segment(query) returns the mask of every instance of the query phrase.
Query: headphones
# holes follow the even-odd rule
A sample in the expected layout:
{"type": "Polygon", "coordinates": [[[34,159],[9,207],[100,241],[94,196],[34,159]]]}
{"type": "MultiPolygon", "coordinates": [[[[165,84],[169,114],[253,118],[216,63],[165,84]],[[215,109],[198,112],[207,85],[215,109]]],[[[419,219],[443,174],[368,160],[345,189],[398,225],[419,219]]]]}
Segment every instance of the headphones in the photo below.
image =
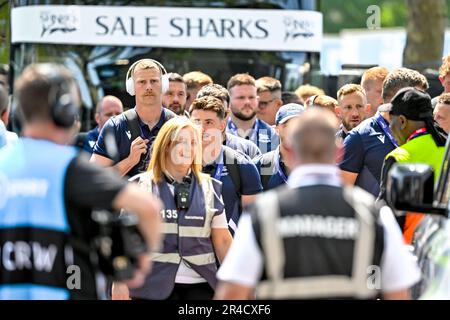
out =
{"type": "Polygon", "coordinates": [[[50,115],[53,121],[58,127],[67,128],[72,127],[79,116],[79,106],[73,102],[77,100],[72,96],[72,89],[76,82],[73,77],[67,77],[64,67],[54,64],[40,64],[38,68],[39,73],[48,79],[50,85],[50,89],[48,93],[49,97],[50,115]]]}
{"type": "Polygon", "coordinates": [[[132,75],[134,71],[135,66],[139,63],[146,60],[152,62],[157,65],[160,71],[161,75],[161,90],[163,94],[169,89],[169,77],[166,70],[163,65],[159,62],[153,59],[149,59],[147,58],[145,59],[141,59],[133,63],[128,70],[126,76],[126,91],[132,96],[136,95],[135,94],[134,81],[132,75]]]}
{"type": "Polygon", "coordinates": [[[309,108],[314,106],[315,99],[320,95],[314,95],[309,98],[308,99],[308,103],[306,107],[309,108]]]}

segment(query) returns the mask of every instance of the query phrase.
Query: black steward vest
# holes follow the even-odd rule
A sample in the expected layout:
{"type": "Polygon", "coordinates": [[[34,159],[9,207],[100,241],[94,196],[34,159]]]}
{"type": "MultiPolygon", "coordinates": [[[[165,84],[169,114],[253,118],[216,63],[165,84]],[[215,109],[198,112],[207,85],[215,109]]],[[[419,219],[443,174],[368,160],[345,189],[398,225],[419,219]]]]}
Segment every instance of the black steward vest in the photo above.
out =
{"type": "MultiPolygon", "coordinates": [[[[335,221],[360,221],[355,211],[362,206],[368,210],[363,210],[371,217],[370,224],[364,226],[371,228],[373,236],[368,243],[367,250],[371,251],[370,262],[365,264],[360,270],[366,271],[366,275],[358,280],[361,286],[367,286],[366,282],[374,283],[371,279],[373,266],[379,266],[383,250],[384,232],[378,218],[379,208],[374,205],[374,198],[360,188],[346,188],[324,185],[317,185],[297,188],[282,187],[263,194],[249,210],[252,217],[253,227],[258,244],[264,256],[264,270],[261,283],[271,284],[268,268],[268,259],[275,259],[282,260],[282,280],[293,281],[320,279],[330,279],[329,282],[311,284],[315,289],[323,285],[323,289],[316,290],[300,285],[297,292],[285,292],[280,295],[267,293],[259,298],[280,299],[348,299],[359,298],[370,299],[378,297],[380,291],[375,289],[361,295],[348,293],[340,285],[342,279],[352,279],[355,267],[352,261],[356,252],[356,239],[361,237],[361,223],[354,238],[342,236],[343,233],[335,232],[343,226],[335,221]],[[281,226],[280,219],[285,219],[284,230],[289,230],[284,236],[280,234],[284,260],[276,256],[267,257],[267,248],[264,241],[264,228],[261,217],[272,211],[267,205],[269,193],[276,193],[278,198],[279,218],[269,225],[281,226]],[[354,195],[351,202],[344,195],[344,191],[354,195]],[[334,283],[334,287],[326,288],[326,283],[334,283]],[[349,204],[353,201],[357,201],[357,205],[349,204]]],[[[271,242],[276,241],[271,229],[269,229],[271,242]]]]}

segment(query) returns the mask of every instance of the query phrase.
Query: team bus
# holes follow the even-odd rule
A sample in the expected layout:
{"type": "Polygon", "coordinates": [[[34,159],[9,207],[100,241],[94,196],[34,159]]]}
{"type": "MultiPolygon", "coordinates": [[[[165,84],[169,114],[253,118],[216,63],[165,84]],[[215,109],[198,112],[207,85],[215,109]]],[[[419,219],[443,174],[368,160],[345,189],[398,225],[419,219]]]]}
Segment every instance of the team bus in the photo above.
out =
{"type": "Polygon", "coordinates": [[[64,64],[73,71],[80,85],[83,104],[82,121],[83,129],[89,129],[95,102],[104,95],[111,94],[120,98],[126,107],[134,106],[133,98],[126,94],[124,79],[129,66],[138,59],[149,57],[160,61],[168,71],[183,74],[189,71],[200,70],[210,75],[216,83],[226,85],[227,79],[235,73],[247,72],[256,78],[268,75],[281,80],[284,90],[292,90],[302,83],[311,81],[311,74],[319,69],[319,59],[322,37],[322,14],[316,11],[316,0],[191,0],[92,1],[88,0],[67,1],[63,0],[18,0],[10,2],[11,30],[10,68],[13,80],[29,64],[39,62],[56,62],[64,64]]]}

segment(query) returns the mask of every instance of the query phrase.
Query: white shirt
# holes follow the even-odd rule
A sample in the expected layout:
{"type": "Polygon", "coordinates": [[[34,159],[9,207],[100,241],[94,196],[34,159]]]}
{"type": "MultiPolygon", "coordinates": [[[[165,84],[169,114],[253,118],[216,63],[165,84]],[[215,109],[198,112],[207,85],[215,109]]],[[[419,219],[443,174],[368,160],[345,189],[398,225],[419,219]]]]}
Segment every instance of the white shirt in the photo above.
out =
{"type": "Polygon", "coordinates": [[[13,132],[6,130],[6,145],[10,145],[18,141],[18,135],[14,132],[13,132]]]}
{"type": "Polygon", "coordinates": [[[4,146],[9,146],[18,141],[18,137],[16,133],[6,130],[6,128],[3,122],[3,121],[0,120],[0,148],[4,146]]]}
{"type": "Polygon", "coordinates": [[[6,145],[6,129],[2,121],[0,121],[0,148],[1,148],[6,145]]]}
{"type": "Polygon", "coordinates": [[[295,168],[289,176],[287,183],[289,187],[294,188],[305,186],[315,185],[320,184],[324,184],[334,186],[341,186],[342,182],[339,170],[335,165],[323,164],[306,164],[295,168]]]}
{"type": "MultiPolygon", "coordinates": [[[[380,210],[380,221],[384,229],[384,249],[381,261],[381,290],[384,292],[391,292],[405,289],[410,287],[420,280],[421,273],[411,254],[404,243],[400,229],[396,221],[390,208],[385,206],[380,210]]],[[[235,237],[224,261],[217,274],[218,279],[222,281],[232,282],[249,287],[255,287],[260,279],[262,273],[263,263],[263,256],[255,238],[250,215],[245,213],[241,218],[239,224],[235,237]]],[[[340,184],[339,172],[335,166],[329,165],[305,165],[293,171],[288,180],[288,185],[292,187],[302,185],[316,184],[317,180],[313,176],[317,174],[322,181],[328,180],[330,184],[340,184]]]]}
{"type": "MultiPolygon", "coordinates": [[[[201,283],[208,282],[194,270],[182,259],[176,274],[175,283],[190,284],[201,283]]],[[[225,210],[220,214],[213,217],[211,224],[211,228],[223,228],[228,229],[228,223],[227,225],[225,210]]],[[[170,190],[174,195],[174,185],[168,184],[170,190]]]]}

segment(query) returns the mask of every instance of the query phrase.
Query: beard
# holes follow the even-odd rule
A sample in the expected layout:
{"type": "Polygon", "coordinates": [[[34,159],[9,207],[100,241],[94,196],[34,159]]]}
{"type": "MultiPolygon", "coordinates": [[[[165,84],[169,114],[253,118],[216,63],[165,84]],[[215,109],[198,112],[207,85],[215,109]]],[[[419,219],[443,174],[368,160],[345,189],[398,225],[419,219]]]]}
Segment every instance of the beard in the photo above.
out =
{"type": "Polygon", "coordinates": [[[253,111],[249,114],[245,114],[239,111],[237,112],[233,112],[234,116],[239,119],[245,121],[251,120],[252,119],[256,116],[256,112],[254,111],[253,111]]]}
{"type": "Polygon", "coordinates": [[[184,114],[184,110],[183,106],[179,105],[181,104],[175,103],[177,104],[170,104],[167,108],[169,109],[178,115],[182,115],[184,114]]]}
{"type": "Polygon", "coordinates": [[[359,125],[362,121],[361,119],[360,121],[356,123],[357,122],[349,122],[342,120],[342,124],[345,128],[348,131],[352,130],[354,128],[359,125]]]}

